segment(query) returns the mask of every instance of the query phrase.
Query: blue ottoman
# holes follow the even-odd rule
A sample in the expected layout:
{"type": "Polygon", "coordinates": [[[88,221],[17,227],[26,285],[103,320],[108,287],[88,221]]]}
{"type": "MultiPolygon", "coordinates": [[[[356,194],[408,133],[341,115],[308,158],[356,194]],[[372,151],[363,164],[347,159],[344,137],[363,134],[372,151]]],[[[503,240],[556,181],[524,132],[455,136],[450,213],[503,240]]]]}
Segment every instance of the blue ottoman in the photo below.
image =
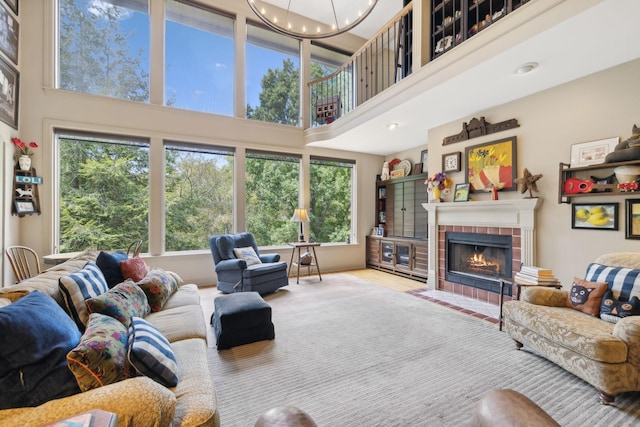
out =
{"type": "Polygon", "coordinates": [[[271,307],[262,298],[258,292],[240,292],[216,297],[214,301],[214,312],[211,319],[211,323],[214,328],[218,350],[228,349],[237,346],[263,340],[271,340],[275,338],[274,326],[271,319],[271,307]]]}

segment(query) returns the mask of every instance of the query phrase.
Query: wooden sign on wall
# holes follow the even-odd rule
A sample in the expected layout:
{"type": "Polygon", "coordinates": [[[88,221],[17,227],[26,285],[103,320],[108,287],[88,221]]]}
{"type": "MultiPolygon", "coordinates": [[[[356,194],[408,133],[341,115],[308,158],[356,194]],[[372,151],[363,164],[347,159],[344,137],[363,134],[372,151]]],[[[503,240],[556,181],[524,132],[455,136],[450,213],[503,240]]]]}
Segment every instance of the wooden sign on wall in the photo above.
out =
{"type": "Polygon", "coordinates": [[[443,145],[446,145],[494,133],[519,127],[516,119],[512,119],[494,124],[485,121],[484,117],[479,118],[481,119],[473,118],[468,124],[464,121],[461,133],[443,138],[443,145]]]}

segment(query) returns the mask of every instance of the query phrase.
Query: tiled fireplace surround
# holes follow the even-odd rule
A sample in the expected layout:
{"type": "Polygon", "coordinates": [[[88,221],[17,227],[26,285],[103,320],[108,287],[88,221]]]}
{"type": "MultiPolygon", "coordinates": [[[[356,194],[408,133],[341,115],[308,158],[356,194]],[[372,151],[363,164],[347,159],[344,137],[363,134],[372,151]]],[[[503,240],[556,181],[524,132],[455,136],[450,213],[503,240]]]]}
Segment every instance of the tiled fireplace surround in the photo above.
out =
{"type": "Polygon", "coordinates": [[[495,293],[445,280],[445,233],[449,231],[506,235],[512,236],[512,272],[520,271],[520,264],[535,265],[535,210],[542,204],[542,199],[534,199],[515,199],[511,200],[432,203],[426,203],[422,205],[428,212],[428,225],[429,239],[428,262],[429,268],[427,284],[428,288],[441,290],[495,304],[499,304],[499,295],[495,293]]]}

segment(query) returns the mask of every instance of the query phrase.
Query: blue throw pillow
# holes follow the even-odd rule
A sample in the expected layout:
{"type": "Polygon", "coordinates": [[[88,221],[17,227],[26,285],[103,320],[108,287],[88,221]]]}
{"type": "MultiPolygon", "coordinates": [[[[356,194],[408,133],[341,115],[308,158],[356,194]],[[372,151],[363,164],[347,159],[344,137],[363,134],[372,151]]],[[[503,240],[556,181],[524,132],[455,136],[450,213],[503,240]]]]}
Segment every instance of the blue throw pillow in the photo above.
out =
{"type": "Polygon", "coordinates": [[[75,379],[67,365],[66,354],[78,344],[81,334],[74,322],[57,303],[54,299],[38,291],[33,291],[28,295],[0,309],[0,371],[0,409],[32,406],[36,406],[51,400],[75,394],[81,392],[75,379]]]}
{"type": "Polygon", "coordinates": [[[123,276],[119,265],[120,261],[126,260],[128,257],[126,253],[121,251],[117,251],[112,253],[101,251],[96,259],[96,263],[101,270],[105,278],[107,284],[109,288],[113,288],[117,284],[124,282],[125,278],[123,276]]]}
{"type": "Polygon", "coordinates": [[[130,363],[139,373],[148,377],[167,387],[175,387],[178,382],[178,371],[176,359],[171,346],[167,339],[162,335],[154,325],[139,317],[133,317],[129,328],[128,345],[128,358],[130,363]]]}

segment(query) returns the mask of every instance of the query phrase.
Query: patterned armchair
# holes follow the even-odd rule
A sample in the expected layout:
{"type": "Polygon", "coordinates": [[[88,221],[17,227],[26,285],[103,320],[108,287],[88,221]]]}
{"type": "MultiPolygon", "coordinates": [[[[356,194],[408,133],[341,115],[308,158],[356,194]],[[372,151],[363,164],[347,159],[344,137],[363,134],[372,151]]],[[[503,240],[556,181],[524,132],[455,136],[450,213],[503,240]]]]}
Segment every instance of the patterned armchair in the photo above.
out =
{"type": "Polygon", "coordinates": [[[529,287],[523,292],[522,300],[505,302],[503,311],[506,331],[516,343],[517,348],[528,347],[597,388],[603,404],[613,403],[616,395],[623,392],[640,391],[640,316],[638,312],[613,318],[606,306],[627,303],[631,306],[636,305],[636,297],[640,297],[640,253],[613,253],[603,255],[587,266],[584,280],[575,278],[571,288],[578,290],[588,285],[604,287],[606,293],[600,295],[601,303],[596,307],[598,312],[586,313],[568,299],[568,291],[542,287],[529,287]]]}
{"type": "Polygon", "coordinates": [[[217,235],[209,238],[209,243],[215,266],[215,271],[217,275],[217,286],[220,291],[227,293],[256,291],[261,294],[271,293],[284,286],[288,286],[287,263],[280,260],[280,254],[260,254],[254,237],[251,232],[235,234],[217,235]]]}

